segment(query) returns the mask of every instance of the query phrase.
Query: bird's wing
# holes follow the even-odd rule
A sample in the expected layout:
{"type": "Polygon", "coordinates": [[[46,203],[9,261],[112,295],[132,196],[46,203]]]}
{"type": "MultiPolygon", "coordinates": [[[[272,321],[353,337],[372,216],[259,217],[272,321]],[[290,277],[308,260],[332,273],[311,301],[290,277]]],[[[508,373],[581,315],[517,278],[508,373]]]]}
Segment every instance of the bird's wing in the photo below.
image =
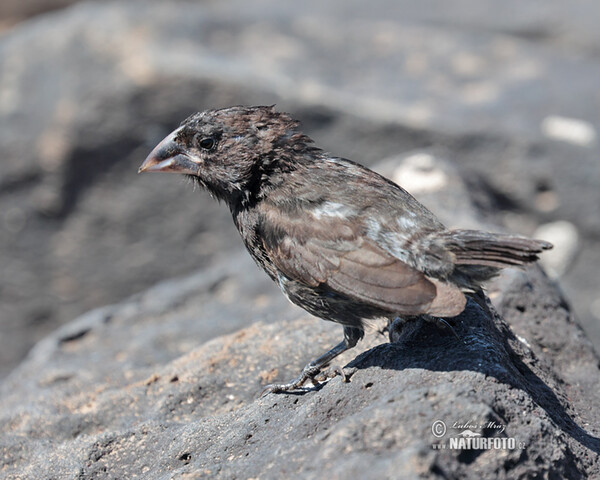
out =
{"type": "Polygon", "coordinates": [[[265,251],[275,265],[286,277],[312,287],[323,286],[357,300],[397,314],[414,315],[428,313],[441,316],[456,316],[464,307],[464,296],[455,286],[430,278],[388,253],[361,233],[360,227],[342,216],[327,216],[300,223],[295,219],[278,213],[276,222],[269,222],[268,216],[261,219],[265,251]]]}

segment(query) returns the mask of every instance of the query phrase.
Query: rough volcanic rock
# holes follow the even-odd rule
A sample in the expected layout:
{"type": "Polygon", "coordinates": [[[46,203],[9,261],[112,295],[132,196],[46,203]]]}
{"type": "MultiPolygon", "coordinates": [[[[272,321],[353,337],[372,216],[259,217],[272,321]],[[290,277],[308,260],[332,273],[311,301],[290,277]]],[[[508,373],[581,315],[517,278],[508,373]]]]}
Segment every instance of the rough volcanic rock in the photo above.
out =
{"type": "MultiPolygon", "coordinates": [[[[512,230],[531,235],[541,223],[569,221],[580,241],[568,258],[561,281],[592,340],[600,345],[600,307],[598,303],[600,171],[597,127],[600,123],[597,6],[589,1],[505,2],[466,0],[457,5],[446,2],[310,0],[301,4],[229,0],[217,2],[90,1],[30,19],[0,36],[0,258],[0,375],[7,373],[32,344],[52,329],[91,308],[118,301],[165,278],[181,275],[212,263],[216,247],[226,254],[238,244],[226,212],[172,178],[136,177],[135,169],[154,143],[194,110],[233,104],[275,103],[304,120],[305,128],[324,148],[364,163],[431,145],[453,160],[470,176],[469,192],[493,219],[499,217],[512,230]]],[[[20,2],[21,7],[68,2],[20,2]]]]}
{"type": "MultiPolygon", "coordinates": [[[[339,361],[357,369],[347,384],[338,377],[303,393],[257,396],[266,383],[293,378],[304,364],[341,339],[341,327],[310,317],[287,302],[245,254],[232,256],[191,276],[161,284],[122,303],[94,310],[45,338],[6,379],[0,389],[0,470],[6,478],[288,478],[591,478],[600,475],[599,360],[556,285],[535,266],[527,271],[507,270],[488,287],[493,304],[470,301],[467,310],[453,321],[461,343],[447,330],[422,322],[392,326],[392,344],[375,331],[339,361]],[[502,448],[468,449],[465,444],[482,440],[502,448]]],[[[473,225],[478,224],[464,186],[451,165],[424,151],[420,159],[429,156],[427,173],[446,180],[419,196],[431,209],[473,225]]],[[[416,153],[401,161],[386,160],[379,169],[404,175],[407,181],[418,182],[421,174],[413,174],[416,153]]]]}

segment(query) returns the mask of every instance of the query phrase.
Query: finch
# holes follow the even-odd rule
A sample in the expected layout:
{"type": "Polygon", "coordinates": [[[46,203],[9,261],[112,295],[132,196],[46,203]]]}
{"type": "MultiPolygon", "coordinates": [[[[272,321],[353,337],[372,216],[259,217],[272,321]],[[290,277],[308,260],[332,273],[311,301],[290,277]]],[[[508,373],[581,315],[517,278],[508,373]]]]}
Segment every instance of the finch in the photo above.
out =
{"type": "Polygon", "coordinates": [[[363,338],[366,326],[378,319],[391,320],[398,317],[408,320],[420,318],[446,323],[444,319],[459,315],[466,306],[466,296],[480,291],[481,285],[505,267],[520,267],[537,260],[541,252],[552,247],[548,242],[512,235],[472,230],[448,230],[431,212],[400,186],[359,164],[332,155],[315,146],[310,138],[298,130],[299,122],[269,106],[235,107],[198,112],[185,120],[152,151],[140,167],[139,172],[169,172],[188,175],[217,199],[227,204],[246,248],[254,260],[281,289],[290,301],[316,316],[342,325],[344,337],[340,343],[305,367],[299,377],[288,383],[267,386],[265,392],[284,392],[301,388],[309,380],[313,380],[339,354],[353,347],[363,338]]]}

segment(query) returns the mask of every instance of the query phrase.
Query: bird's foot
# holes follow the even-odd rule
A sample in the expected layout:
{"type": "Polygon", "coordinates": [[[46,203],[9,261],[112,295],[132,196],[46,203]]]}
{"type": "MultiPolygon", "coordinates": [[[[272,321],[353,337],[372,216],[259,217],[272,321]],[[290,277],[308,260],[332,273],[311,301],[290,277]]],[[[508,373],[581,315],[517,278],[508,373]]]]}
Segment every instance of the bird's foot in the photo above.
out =
{"type": "Polygon", "coordinates": [[[309,364],[302,371],[299,377],[289,383],[281,384],[271,384],[266,386],[261,392],[260,397],[263,397],[270,393],[288,392],[302,388],[306,381],[310,380],[312,381],[316,376],[320,374],[320,367],[309,364]]]}
{"type": "Polygon", "coordinates": [[[336,376],[340,376],[343,382],[349,382],[352,375],[357,371],[356,367],[347,368],[343,368],[340,366],[332,366],[316,375],[312,380],[313,384],[320,383],[336,377],[336,376]]]}
{"type": "Polygon", "coordinates": [[[457,340],[464,344],[466,344],[462,338],[458,335],[452,325],[446,320],[442,318],[434,317],[432,317],[438,326],[449,329],[454,336],[455,336],[457,340]]]}
{"type": "Polygon", "coordinates": [[[344,340],[316,359],[305,366],[298,378],[291,382],[286,384],[274,384],[266,386],[262,391],[260,396],[262,397],[270,393],[288,392],[302,388],[306,381],[310,380],[313,385],[317,385],[321,382],[339,375],[343,376],[344,382],[353,373],[352,369],[348,369],[345,373],[341,367],[333,367],[322,372],[321,369],[330,363],[336,357],[356,345],[357,341],[361,339],[363,335],[363,330],[359,328],[344,326],[344,340]]]}
{"type": "Polygon", "coordinates": [[[330,379],[340,376],[343,382],[348,382],[350,377],[356,372],[357,368],[343,368],[339,366],[333,366],[321,371],[320,367],[307,365],[303,370],[300,376],[291,382],[283,384],[275,384],[267,385],[262,391],[260,395],[261,398],[270,393],[276,393],[289,392],[294,390],[303,389],[304,384],[309,381],[315,386],[330,379]]]}

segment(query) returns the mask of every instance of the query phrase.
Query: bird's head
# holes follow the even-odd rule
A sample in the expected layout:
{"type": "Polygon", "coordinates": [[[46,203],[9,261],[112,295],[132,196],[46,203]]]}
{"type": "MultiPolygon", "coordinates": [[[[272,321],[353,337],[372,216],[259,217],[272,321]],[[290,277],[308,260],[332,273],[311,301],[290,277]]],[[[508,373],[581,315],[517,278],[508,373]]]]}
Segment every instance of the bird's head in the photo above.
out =
{"type": "Polygon", "coordinates": [[[230,203],[241,198],[246,198],[269,176],[269,172],[284,165],[292,152],[301,146],[310,143],[310,139],[297,131],[298,122],[292,119],[288,115],[277,112],[271,107],[259,106],[257,107],[233,107],[216,110],[208,110],[191,116],[182,122],[180,126],[158,144],[139,168],[138,172],[169,172],[189,175],[218,198],[230,203]]]}

